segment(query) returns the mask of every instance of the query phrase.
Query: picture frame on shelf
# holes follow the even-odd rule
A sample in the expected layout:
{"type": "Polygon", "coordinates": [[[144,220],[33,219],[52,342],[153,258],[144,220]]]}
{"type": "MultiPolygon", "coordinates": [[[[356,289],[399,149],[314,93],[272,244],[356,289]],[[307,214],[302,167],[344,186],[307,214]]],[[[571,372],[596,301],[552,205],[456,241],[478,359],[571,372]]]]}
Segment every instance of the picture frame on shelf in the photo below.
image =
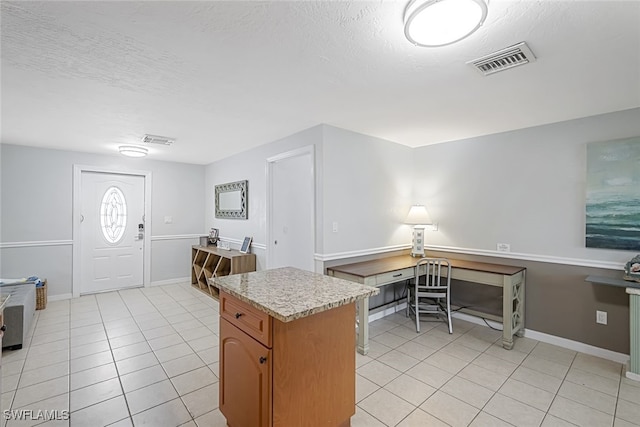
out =
{"type": "Polygon", "coordinates": [[[244,253],[249,253],[250,249],[251,241],[252,241],[252,237],[245,237],[242,244],[240,249],[239,252],[244,253]]]}
{"type": "Polygon", "coordinates": [[[211,228],[211,230],[209,234],[209,243],[213,245],[216,245],[219,239],[219,229],[215,228],[211,228]]]}

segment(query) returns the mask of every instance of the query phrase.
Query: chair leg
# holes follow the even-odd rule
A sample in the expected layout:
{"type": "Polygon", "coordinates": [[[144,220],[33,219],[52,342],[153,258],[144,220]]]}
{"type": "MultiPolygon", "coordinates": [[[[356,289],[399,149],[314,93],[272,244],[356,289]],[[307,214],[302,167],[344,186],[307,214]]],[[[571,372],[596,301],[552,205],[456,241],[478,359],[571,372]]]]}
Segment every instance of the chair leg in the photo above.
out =
{"type": "Polygon", "coordinates": [[[410,307],[410,290],[409,286],[407,286],[407,290],[406,305],[406,317],[409,317],[410,307]]]}
{"type": "Polygon", "coordinates": [[[414,307],[416,323],[416,332],[419,333],[420,331],[419,311],[419,300],[417,296],[417,291],[414,300],[414,307]]]}
{"type": "Polygon", "coordinates": [[[448,325],[449,333],[452,334],[452,324],[451,315],[450,302],[448,297],[447,300],[447,311],[448,325]]]}

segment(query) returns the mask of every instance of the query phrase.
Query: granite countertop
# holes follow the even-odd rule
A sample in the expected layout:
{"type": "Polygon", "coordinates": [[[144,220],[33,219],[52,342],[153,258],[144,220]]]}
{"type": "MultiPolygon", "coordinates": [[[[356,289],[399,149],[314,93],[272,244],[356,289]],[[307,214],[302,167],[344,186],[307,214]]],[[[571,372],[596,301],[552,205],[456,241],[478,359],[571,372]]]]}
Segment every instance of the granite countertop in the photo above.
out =
{"type": "Polygon", "coordinates": [[[290,267],[281,268],[214,278],[210,279],[213,285],[283,322],[287,322],[354,302],[379,293],[379,289],[349,281],[290,267]]]}

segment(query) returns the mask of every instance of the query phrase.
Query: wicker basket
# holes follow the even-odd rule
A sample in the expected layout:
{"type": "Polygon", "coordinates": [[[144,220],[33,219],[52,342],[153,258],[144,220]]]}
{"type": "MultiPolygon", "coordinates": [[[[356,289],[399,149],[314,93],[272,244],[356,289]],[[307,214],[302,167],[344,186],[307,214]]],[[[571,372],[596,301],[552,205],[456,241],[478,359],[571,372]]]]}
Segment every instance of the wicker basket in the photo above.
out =
{"type": "Polygon", "coordinates": [[[47,300],[47,279],[43,280],[43,286],[39,287],[36,287],[36,310],[41,310],[46,308],[47,300]]]}

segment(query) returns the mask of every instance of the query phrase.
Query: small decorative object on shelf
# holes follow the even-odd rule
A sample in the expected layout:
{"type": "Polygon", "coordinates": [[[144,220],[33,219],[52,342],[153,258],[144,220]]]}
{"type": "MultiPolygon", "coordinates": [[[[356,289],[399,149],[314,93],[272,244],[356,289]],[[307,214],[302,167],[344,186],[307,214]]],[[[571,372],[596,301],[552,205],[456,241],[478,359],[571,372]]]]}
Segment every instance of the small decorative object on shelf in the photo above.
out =
{"type": "Polygon", "coordinates": [[[245,237],[239,252],[244,253],[249,253],[252,237],[245,237]]]}
{"type": "Polygon", "coordinates": [[[636,256],[626,263],[624,271],[624,280],[640,282],[640,255],[636,255],[636,256]]]}
{"type": "Polygon", "coordinates": [[[209,244],[214,245],[216,245],[218,241],[219,237],[219,230],[216,228],[211,228],[211,230],[209,236],[209,244]]]}

